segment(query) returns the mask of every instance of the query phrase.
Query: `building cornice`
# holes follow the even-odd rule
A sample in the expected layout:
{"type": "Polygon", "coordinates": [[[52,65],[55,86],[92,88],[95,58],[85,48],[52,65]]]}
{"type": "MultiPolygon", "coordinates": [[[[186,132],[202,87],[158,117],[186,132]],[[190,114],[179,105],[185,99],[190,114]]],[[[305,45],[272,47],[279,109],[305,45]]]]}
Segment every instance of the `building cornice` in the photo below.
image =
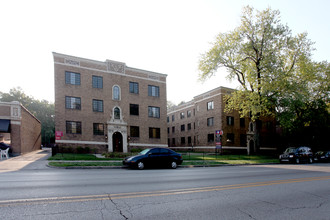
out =
{"type": "Polygon", "coordinates": [[[54,64],[58,64],[60,65],[77,67],[89,70],[96,71],[118,75],[131,77],[136,78],[145,79],[153,81],[161,82],[166,83],[160,79],[168,76],[165,74],[155,72],[146,70],[139,69],[131,67],[126,66],[126,64],[122,62],[110,60],[107,59],[105,62],[99,61],[68,55],[53,52],[53,56],[58,58],[62,58],[66,61],[62,62],[56,62],[54,59],[54,64]],[[99,69],[82,66],[80,62],[83,62],[104,66],[106,70],[99,69]],[[141,77],[130,75],[125,73],[125,69],[141,73],[147,75],[147,77],[141,77]],[[120,67],[124,68],[124,70],[115,71],[111,71],[111,64],[114,64],[120,67]]]}

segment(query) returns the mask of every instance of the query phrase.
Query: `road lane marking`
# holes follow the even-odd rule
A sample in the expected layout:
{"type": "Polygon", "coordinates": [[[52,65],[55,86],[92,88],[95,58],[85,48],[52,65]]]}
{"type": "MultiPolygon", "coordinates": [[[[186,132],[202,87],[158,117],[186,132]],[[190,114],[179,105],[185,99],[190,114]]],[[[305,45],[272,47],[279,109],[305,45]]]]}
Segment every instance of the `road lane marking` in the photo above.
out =
{"type": "Polygon", "coordinates": [[[275,185],[282,184],[295,183],[312,181],[316,181],[329,180],[330,176],[323,176],[319,177],[310,177],[294,179],[280,180],[246,183],[220,186],[202,187],[182,189],[165,190],[146,192],[119,193],[115,194],[90,195],[82,196],[55,197],[43,198],[24,199],[6,200],[0,201],[0,207],[5,207],[23,205],[34,205],[45,204],[64,203],[77,202],[96,201],[103,200],[126,199],[130,199],[146,197],[166,196],[173,195],[188,194],[206,192],[227,190],[254,187],[275,185]]]}

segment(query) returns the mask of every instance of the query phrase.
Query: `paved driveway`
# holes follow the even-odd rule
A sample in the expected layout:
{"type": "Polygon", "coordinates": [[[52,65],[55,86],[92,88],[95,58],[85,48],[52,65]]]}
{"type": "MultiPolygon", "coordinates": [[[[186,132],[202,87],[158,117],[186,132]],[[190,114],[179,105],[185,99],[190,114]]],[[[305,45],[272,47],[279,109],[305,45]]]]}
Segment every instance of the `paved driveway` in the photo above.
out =
{"type": "Polygon", "coordinates": [[[10,159],[4,159],[0,160],[0,173],[4,172],[8,172],[15,171],[23,169],[50,169],[46,166],[48,163],[47,159],[51,154],[51,149],[49,148],[43,148],[45,149],[35,151],[18,156],[9,158],[10,159]]]}

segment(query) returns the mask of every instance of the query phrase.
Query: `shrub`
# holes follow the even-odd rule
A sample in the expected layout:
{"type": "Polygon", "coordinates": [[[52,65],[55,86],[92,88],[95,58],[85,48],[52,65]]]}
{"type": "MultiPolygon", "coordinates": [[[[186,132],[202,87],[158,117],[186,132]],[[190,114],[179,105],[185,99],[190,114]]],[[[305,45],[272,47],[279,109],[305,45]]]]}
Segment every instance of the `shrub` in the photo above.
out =
{"type": "Polygon", "coordinates": [[[76,150],[78,154],[83,154],[84,152],[84,151],[83,147],[77,147],[76,150]]]}

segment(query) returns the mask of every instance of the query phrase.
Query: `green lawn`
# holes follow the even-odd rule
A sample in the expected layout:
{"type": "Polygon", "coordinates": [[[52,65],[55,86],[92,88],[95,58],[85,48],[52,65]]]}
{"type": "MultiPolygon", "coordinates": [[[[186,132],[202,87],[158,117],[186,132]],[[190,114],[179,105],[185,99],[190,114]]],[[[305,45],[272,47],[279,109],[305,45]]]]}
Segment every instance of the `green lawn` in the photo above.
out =
{"type": "Polygon", "coordinates": [[[92,161],[90,162],[49,162],[50,167],[51,166],[60,167],[81,167],[85,166],[89,167],[100,166],[121,166],[122,164],[122,162],[96,162],[92,161]]]}
{"type": "MultiPolygon", "coordinates": [[[[191,165],[208,166],[226,164],[248,164],[271,163],[278,163],[278,159],[273,157],[267,156],[260,156],[252,155],[254,156],[242,155],[220,155],[197,153],[182,153],[183,159],[184,160],[182,165],[187,166],[191,165]]],[[[118,157],[112,158],[97,158],[96,156],[89,154],[83,154],[59,153],[54,156],[49,158],[48,160],[54,161],[49,163],[49,165],[59,167],[64,167],[87,166],[122,166],[122,158],[118,157]],[[60,162],[54,162],[58,160],[64,160],[60,162]],[[72,162],[76,160],[78,162],[72,162]],[[62,162],[67,161],[69,162],[62,162]]]]}
{"type": "Polygon", "coordinates": [[[118,160],[122,160],[123,158],[116,157],[112,158],[98,158],[94,155],[90,154],[82,154],[64,153],[59,153],[47,159],[50,160],[71,160],[69,161],[78,160],[90,160],[105,161],[118,160]]]}
{"type": "Polygon", "coordinates": [[[276,158],[270,156],[254,155],[221,155],[197,153],[182,153],[183,159],[186,160],[271,160],[276,158]]]}

